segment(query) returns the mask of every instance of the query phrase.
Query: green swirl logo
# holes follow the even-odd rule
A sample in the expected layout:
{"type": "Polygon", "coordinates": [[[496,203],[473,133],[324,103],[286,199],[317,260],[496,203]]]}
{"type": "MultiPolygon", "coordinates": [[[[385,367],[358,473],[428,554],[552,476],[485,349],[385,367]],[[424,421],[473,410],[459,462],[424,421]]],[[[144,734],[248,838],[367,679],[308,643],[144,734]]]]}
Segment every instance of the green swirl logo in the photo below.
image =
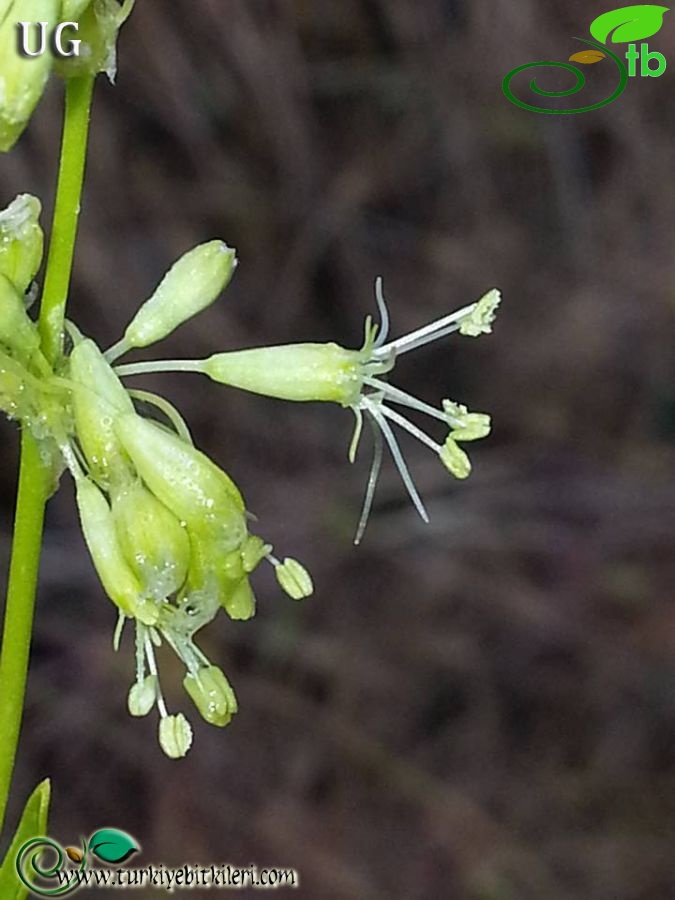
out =
{"type": "Polygon", "coordinates": [[[16,870],[21,883],[32,893],[38,896],[49,897],[65,896],[84,886],[80,874],[87,869],[89,856],[93,856],[107,864],[120,865],[140,849],[134,839],[125,832],[112,828],[105,828],[97,831],[87,841],[82,838],[82,849],[70,846],[64,849],[58,842],[49,837],[39,836],[26,841],[18,851],[16,859],[16,870]]]}
{"type": "MultiPolygon", "coordinates": [[[[17,855],[16,866],[18,877],[26,888],[33,893],[42,896],[62,896],[73,892],[79,885],[79,881],[74,873],[65,880],[61,877],[57,886],[47,888],[41,881],[52,882],[67,870],[66,853],[59,843],[48,837],[35,837],[24,844],[17,855]],[[52,860],[51,864],[42,862],[45,855],[52,860]]],[[[86,843],[78,871],[83,871],[86,867],[86,843]]]]}
{"type": "Polygon", "coordinates": [[[622,8],[605,13],[594,20],[589,29],[594,40],[574,38],[592,48],[573,54],[568,62],[546,61],[533,62],[516,67],[505,76],[502,84],[503,92],[510,102],[529,111],[551,115],[566,115],[587,112],[601,108],[616,100],[625,90],[629,77],[637,75],[637,61],[640,60],[640,75],[646,77],[657,77],[665,72],[666,60],[662,53],[649,50],[648,44],[642,43],[638,52],[635,42],[650,37],[659,31],[668,8],[654,5],[639,5],[622,8]],[[619,78],[618,85],[609,97],[596,103],[568,109],[554,109],[526,102],[515,96],[512,87],[512,81],[521,71],[542,67],[552,67],[568,71],[574,76],[575,82],[569,89],[557,91],[548,91],[538,85],[535,77],[529,83],[530,90],[541,97],[562,98],[574,95],[583,89],[586,79],[581,69],[571,63],[589,65],[599,63],[608,56],[618,68],[619,78]],[[614,43],[630,43],[626,55],[628,66],[605,45],[610,39],[614,43]]]}

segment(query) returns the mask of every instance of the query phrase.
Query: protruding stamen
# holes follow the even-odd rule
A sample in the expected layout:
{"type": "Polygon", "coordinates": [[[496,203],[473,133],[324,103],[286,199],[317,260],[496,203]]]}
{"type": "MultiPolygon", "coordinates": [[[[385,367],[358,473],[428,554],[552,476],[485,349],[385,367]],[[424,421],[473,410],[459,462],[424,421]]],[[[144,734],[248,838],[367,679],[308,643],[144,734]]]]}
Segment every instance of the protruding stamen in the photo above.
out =
{"type": "Polygon", "coordinates": [[[388,383],[376,378],[365,376],[364,383],[382,393],[386,398],[396,403],[418,411],[444,422],[447,422],[447,416],[441,410],[437,409],[388,383]]]}
{"type": "Polygon", "coordinates": [[[416,488],[395,436],[386,419],[376,404],[364,397],[361,402],[369,411],[379,426],[388,445],[407,491],[421,518],[427,523],[430,521],[423,503],[416,488]]]}
{"type": "Polygon", "coordinates": [[[354,540],[354,544],[358,546],[362,538],[371,512],[375,491],[381,468],[383,453],[383,444],[381,432],[375,426],[373,418],[369,415],[368,420],[373,432],[374,444],[373,457],[370,470],[363,504],[354,540]]]}
{"type": "Polygon", "coordinates": [[[477,304],[474,303],[435,321],[374,350],[373,356],[379,359],[393,352],[398,356],[445,336],[459,329],[459,323],[462,319],[473,311],[477,304]]]}

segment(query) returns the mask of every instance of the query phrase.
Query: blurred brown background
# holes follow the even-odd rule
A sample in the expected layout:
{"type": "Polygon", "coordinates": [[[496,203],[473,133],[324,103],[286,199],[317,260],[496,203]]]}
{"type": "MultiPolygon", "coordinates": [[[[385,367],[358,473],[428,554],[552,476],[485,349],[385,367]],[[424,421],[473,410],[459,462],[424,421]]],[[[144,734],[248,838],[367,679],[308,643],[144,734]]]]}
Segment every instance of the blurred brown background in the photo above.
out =
{"type": "MultiPolygon", "coordinates": [[[[448,0],[141,0],[121,38],[118,85],[99,84],[70,313],[82,329],[109,346],[173,260],[196,243],[219,236],[238,248],[241,264],[233,283],[217,306],[169,338],[160,354],[193,355],[257,344],[330,339],[358,347],[375,275],[382,274],[397,335],[465,304],[496,284],[506,296],[492,338],[447,341],[401,360],[396,383],[433,403],[447,395],[494,414],[494,435],[471,449],[475,472],[467,483],[455,483],[421,446],[405,447],[433,520],[427,528],[417,519],[392,465],[387,465],[363,546],[351,546],[367,470],[367,452],[352,469],[345,458],[352,418],[339,408],[281,403],[228,390],[191,377],[152,379],[182,408],[199,444],[233,475],[277,551],[299,556],[315,574],[316,596],[302,605],[283,599],[267,572],[255,575],[260,610],[254,621],[236,625],[221,617],[200,642],[231,676],[242,710],[225,732],[198,723],[194,749],[181,764],[164,759],[155,742],[156,719],[130,720],[124,706],[134,662],[128,635],[117,657],[110,648],[115,615],[93,573],[76,520],[70,482],[50,505],[28,699],[12,812],[41,776],[54,778],[52,833],[69,843],[105,824],[127,829],[143,844],[142,862],[222,861],[298,867],[307,899],[660,900],[675,897],[672,862],[675,814],[675,449],[675,271],[673,68],[658,79],[635,78],[615,104],[582,116],[538,116],[507,103],[500,82],[510,68],[535,59],[566,59],[606,4],[448,0]]],[[[61,86],[54,83],[17,150],[0,160],[1,205],[23,190],[42,196],[50,220],[61,86]]],[[[2,423],[0,563],[6,571],[17,454],[17,431],[2,423]]],[[[161,661],[173,708],[181,708],[180,670],[169,656],[161,661]]],[[[649,42],[675,61],[675,14],[667,14],[663,31],[649,42]]]]}

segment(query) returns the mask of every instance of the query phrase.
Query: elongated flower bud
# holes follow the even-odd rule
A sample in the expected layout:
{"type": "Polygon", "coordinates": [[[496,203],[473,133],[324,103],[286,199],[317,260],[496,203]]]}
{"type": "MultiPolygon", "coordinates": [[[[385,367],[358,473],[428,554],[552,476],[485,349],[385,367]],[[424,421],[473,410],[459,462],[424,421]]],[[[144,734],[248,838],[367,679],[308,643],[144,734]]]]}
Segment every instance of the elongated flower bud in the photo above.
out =
{"type": "Polygon", "coordinates": [[[105,497],[92,481],[86,478],[79,478],[76,485],[76,495],[81,524],[87,546],[102,584],[108,596],[126,616],[135,617],[146,624],[154,624],[158,618],[158,612],[154,602],[143,599],[141,584],[125,559],[118,540],[111,510],[105,497]]]}
{"type": "Polygon", "coordinates": [[[156,600],[160,601],[178,591],[184,583],[187,575],[190,553],[189,537],[174,514],[158,500],[138,481],[124,487],[112,496],[112,510],[117,536],[124,555],[146,592],[156,600]]]}
{"type": "Polygon", "coordinates": [[[234,482],[205,455],[155,424],[134,414],[120,416],[114,423],[115,432],[139,473],[152,492],[194,533],[217,541],[223,553],[238,547],[246,536],[246,525],[243,500],[234,482]]]}
{"type": "Polygon", "coordinates": [[[347,350],[334,343],[303,343],[215,354],[203,362],[202,371],[214,380],[238,388],[280,399],[295,401],[327,401],[349,406],[357,403],[363,382],[363,355],[361,351],[347,350]]]}
{"type": "Polygon", "coordinates": [[[77,344],[70,357],[70,377],[78,385],[73,391],[73,407],[78,438],[92,473],[98,482],[105,485],[120,479],[129,480],[133,475],[125,452],[114,431],[114,419],[121,414],[133,414],[133,405],[129,396],[119,380],[93,341],[86,339],[77,344]]]}
{"type": "Polygon", "coordinates": [[[28,361],[38,348],[40,342],[37,328],[27,315],[22,298],[17,292],[15,287],[5,275],[0,274],[0,342],[10,349],[22,360],[28,361]]]}
{"type": "Polygon", "coordinates": [[[0,273],[6,276],[20,295],[24,294],[33,280],[41,263],[43,251],[43,233],[39,223],[41,204],[37,197],[27,194],[23,194],[16,197],[5,210],[0,211],[0,273]]]}
{"type": "Polygon", "coordinates": [[[19,53],[17,27],[19,22],[30,22],[28,42],[30,51],[35,52],[39,47],[40,40],[36,33],[37,23],[45,23],[49,35],[58,20],[60,9],[60,0],[15,0],[11,5],[4,3],[0,20],[0,150],[5,151],[11,148],[24,130],[43,92],[53,64],[53,57],[49,47],[45,47],[45,52],[35,56],[24,56],[19,53]]]}
{"type": "Polygon", "coordinates": [[[209,666],[202,669],[195,675],[188,673],[183,682],[184,687],[202,716],[208,723],[221,727],[226,726],[237,711],[237,702],[234,692],[222,670],[216,666],[209,666]]]}
{"type": "Polygon", "coordinates": [[[181,257],[166,274],[152,296],[143,304],[125,332],[124,343],[127,347],[144,347],[163,339],[183,323],[211,305],[228,284],[236,266],[235,251],[218,239],[196,247],[181,257]]]}

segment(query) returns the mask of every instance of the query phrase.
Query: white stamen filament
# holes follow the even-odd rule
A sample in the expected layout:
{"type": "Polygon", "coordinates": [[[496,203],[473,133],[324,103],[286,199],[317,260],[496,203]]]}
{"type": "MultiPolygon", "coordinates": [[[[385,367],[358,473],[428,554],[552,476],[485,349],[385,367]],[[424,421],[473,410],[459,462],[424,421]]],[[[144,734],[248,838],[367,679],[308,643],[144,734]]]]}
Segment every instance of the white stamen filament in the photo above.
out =
{"type": "Polygon", "coordinates": [[[114,652],[118,652],[126,620],[126,616],[120,610],[118,617],[113,636],[113,646],[114,652]]]}
{"type": "Polygon", "coordinates": [[[433,407],[426,403],[384,381],[368,376],[364,376],[364,383],[380,392],[388,399],[396,403],[426,414],[445,423],[461,425],[456,419],[450,420],[448,416],[442,411],[433,407]]]}
{"type": "Polygon", "coordinates": [[[136,628],[135,641],[136,676],[136,683],[141,684],[145,677],[145,626],[137,622],[136,628]]]}
{"type": "Polygon", "coordinates": [[[381,411],[385,416],[395,422],[424,444],[437,453],[441,453],[442,447],[407,419],[395,411],[382,405],[381,411]]]}
{"type": "Polygon", "coordinates": [[[161,411],[171,423],[178,436],[185,442],[191,445],[195,444],[185,421],[173,404],[162,397],[153,393],[141,390],[130,389],[126,392],[133,398],[152,405],[161,411]]]}
{"type": "Polygon", "coordinates": [[[153,645],[149,637],[145,635],[145,652],[148,664],[148,668],[150,672],[155,678],[157,697],[157,705],[161,718],[166,718],[169,714],[163,696],[160,685],[158,671],[155,660],[153,645]]]}
{"type": "Polygon", "coordinates": [[[380,317],[380,325],[378,334],[374,344],[374,349],[380,348],[385,342],[389,332],[389,316],[387,307],[383,292],[383,285],[382,278],[378,276],[375,282],[375,295],[380,317]]]}
{"type": "Polygon", "coordinates": [[[354,540],[354,545],[359,545],[363,536],[370,514],[374,498],[375,491],[381,468],[383,455],[383,443],[381,433],[376,426],[373,417],[369,415],[368,420],[373,432],[374,444],[373,456],[361,513],[358,524],[354,540]]]}
{"type": "Polygon", "coordinates": [[[407,491],[421,518],[428,524],[429,518],[423,503],[416,488],[397,442],[396,437],[377,404],[370,401],[368,397],[362,397],[361,403],[371,414],[379,426],[388,445],[407,491]]]}
{"type": "Polygon", "coordinates": [[[378,359],[393,353],[398,356],[448,335],[458,330],[462,320],[474,310],[478,303],[473,303],[468,306],[435,321],[374,350],[372,356],[378,359]]]}
{"type": "Polygon", "coordinates": [[[363,415],[361,409],[355,406],[351,408],[355,416],[356,422],[348,453],[349,462],[353,464],[355,461],[358,447],[362,433],[363,423],[363,415]]]}

